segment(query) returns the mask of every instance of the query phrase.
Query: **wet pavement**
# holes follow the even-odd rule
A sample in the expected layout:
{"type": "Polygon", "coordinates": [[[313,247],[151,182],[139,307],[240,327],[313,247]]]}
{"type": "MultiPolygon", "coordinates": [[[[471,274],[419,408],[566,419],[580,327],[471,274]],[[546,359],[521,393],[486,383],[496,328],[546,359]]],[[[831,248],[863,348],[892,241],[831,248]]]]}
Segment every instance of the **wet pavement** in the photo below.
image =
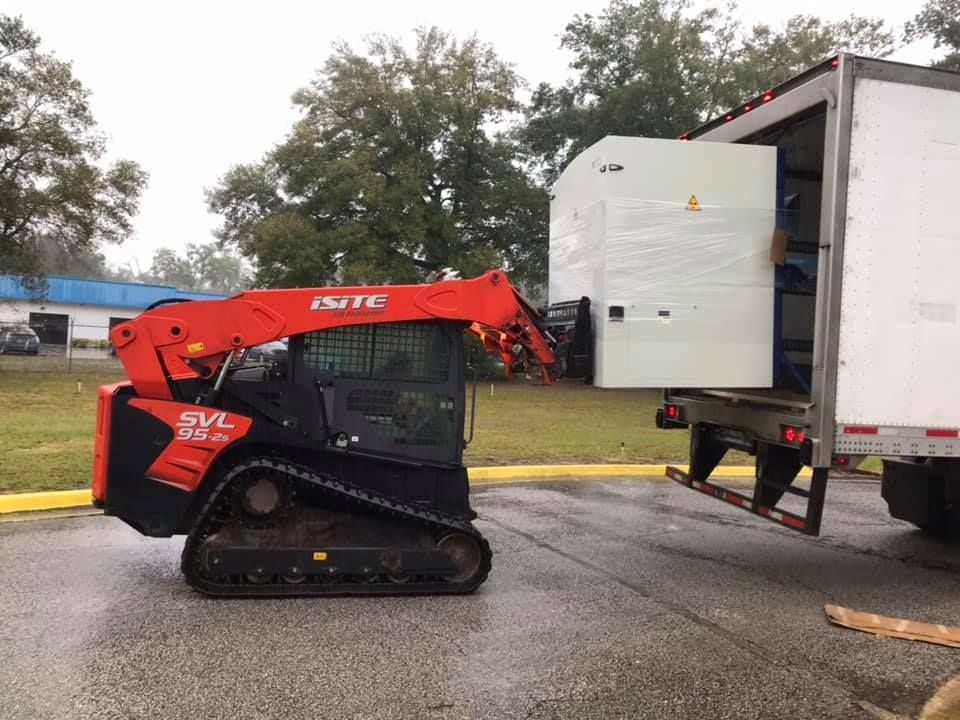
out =
{"type": "Polygon", "coordinates": [[[187,589],[178,572],[179,540],[145,540],[117,520],[97,516],[0,524],[0,557],[5,568],[0,593],[0,718],[472,718],[880,718],[915,716],[936,687],[960,670],[960,650],[872,636],[830,626],[822,613],[825,602],[910,619],[960,624],[960,547],[938,543],[888,516],[875,481],[831,480],[822,537],[810,539],[668,482],[614,479],[481,487],[473,494],[481,528],[496,551],[491,578],[474,596],[372,599],[210,600],[187,589]]]}

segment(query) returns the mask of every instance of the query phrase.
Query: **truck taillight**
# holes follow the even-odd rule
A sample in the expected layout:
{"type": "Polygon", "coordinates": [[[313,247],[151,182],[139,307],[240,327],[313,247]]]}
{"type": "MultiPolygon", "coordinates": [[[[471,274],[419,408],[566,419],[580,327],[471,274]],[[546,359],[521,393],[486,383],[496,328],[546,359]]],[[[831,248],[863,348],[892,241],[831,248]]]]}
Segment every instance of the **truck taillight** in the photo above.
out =
{"type": "Polygon", "coordinates": [[[670,404],[669,404],[664,407],[664,411],[667,418],[674,420],[679,419],[681,414],[679,406],[670,404]]]}
{"type": "Polygon", "coordinates": [[[845,455],[834,455],[832,459],[832,464],[835,466],[844,467],[850,465],[850,458],[845,455]]]}
{"type": "Polygon", "coordinates": [[[791,426],[782,426],[782,440],[787,443],[795,445],[802,445],[806,438],[804,429],[791,426]]]}

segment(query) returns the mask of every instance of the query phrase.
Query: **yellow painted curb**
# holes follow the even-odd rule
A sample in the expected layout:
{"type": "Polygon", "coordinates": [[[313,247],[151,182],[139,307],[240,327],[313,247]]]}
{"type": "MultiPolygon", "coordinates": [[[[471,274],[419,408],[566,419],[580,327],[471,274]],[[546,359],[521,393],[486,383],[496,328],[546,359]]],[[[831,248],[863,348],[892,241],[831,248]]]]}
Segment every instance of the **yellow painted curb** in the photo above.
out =
{"type": "MultiPolygon", "coordinates": [[[[530,479],[612,477],[663,477],[667,465],[657,464],[572,464],[568,465],[533,465],[489,466],[468,468],[468,476],[471,484],[479,485],[497,484],[530,479]]],[[[0,514],[88,506],[92,503],[89,489],[77,490],[25,493],[0,495],[0,514]]],[[[742,478],[754,476],[755,468],[744,466],[720,466],[713,472],[712,477],[742,478]]],[[[801,476],[806,477],[810,475],[809,469],[805,468],[801,472],[801,476]]],[[[687,466],[678,464],[679,469],[686,470],[687,466]]]]}
{"type": "Polygon", "coordinates": [[[84,506],[90,505],[92,500],[90,489],[75,490],[6,494],[0,495],[0,514],[19,512],[37,511],[84,506]]]}
{"type": "MultiPolygon", "coordinates": [[[[602,464],[598,465],[585,464],[581,465],[528,465],[475,467],[468,469],[468,476],[472,485],[493,484],[518,480],[554,478],[621,477],[664,477],[667,465],[659,464],[602,464]]],[[[716,478],[754,478],[755,468],[750,466],[718,466],[710,476],[716,478]]],[[[802,468],[800,477],[809,477],[811,473],[809,468],[802,468]]],[[[685,465],[675,465],[680,469],[685,471],[689,468],[685,465]]]]}
{"type": "Polygon", "coordinates": [[[577,476],[585,477],[661,475],[665,473],[665,465],[617,464],[593,465],[587,464],[577,465],[534,465],[490,466],[467,468],[470,482],[521,478],[543,478],[577,476]]]}

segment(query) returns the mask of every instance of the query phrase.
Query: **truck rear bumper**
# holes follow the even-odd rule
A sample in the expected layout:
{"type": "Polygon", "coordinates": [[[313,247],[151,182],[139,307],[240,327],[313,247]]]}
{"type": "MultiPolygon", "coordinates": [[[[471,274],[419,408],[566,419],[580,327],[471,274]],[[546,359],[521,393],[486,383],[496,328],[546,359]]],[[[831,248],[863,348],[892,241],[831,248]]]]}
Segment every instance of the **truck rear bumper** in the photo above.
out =
{"type": "Polygon", "coordinates": [[[908,427],[894,427],[853,424],[841,424],[837,426],[834,441],[834,452],[852,455],[871,455],[905,457],[960,457],[960,437],[957,429],[908,427]]]}
{"type": "Polygon", "coordinates": [[[810,404],[797,402],[781,403],[774,399],[728,392],[666,390],[664,394],[664,406],[674,405],[680,410],[674,421],[686,426],[704,423],[744,431],[762,441],[780,443],[783,426],[808,427],[810,423],[809,412],[810,404]]]}

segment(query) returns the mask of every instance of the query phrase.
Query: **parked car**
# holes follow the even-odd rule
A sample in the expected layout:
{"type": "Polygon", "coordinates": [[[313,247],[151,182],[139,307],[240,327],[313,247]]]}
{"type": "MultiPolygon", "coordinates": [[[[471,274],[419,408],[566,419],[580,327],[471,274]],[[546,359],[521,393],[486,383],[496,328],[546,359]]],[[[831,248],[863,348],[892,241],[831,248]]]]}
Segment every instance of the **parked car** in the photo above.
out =
{"type": "Polygon", "coordinates": [[[253,347],[248,350],[244,359],[247,362],[274,362],[287,360],[288,348],[287,343],[283,340],[279,340],[266,343],[253,347]]]}
{"type": "Polygon", "coordinates": [[[35,331],[26,325],[0,326],[0,354],[13,353],[20,353],[37,355],[40,347],[40,341],[35,331]]]}

